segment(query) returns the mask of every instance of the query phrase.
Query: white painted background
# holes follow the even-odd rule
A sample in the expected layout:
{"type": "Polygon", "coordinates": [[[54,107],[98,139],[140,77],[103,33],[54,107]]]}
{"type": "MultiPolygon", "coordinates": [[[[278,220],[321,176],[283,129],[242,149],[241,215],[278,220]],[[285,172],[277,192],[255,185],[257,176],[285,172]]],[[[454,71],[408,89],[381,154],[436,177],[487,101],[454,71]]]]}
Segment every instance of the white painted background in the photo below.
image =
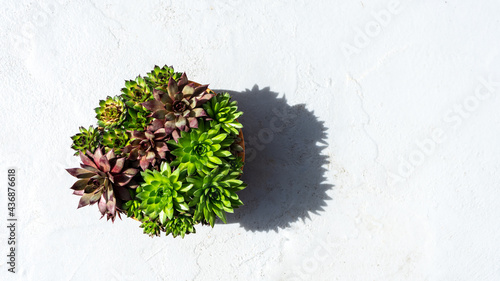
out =
{"type": "Polygon", "coordinates": [[[500,280],[500,209],[499,205],[500,133],[500,2],[494,0],[472,1],[389,1],[142,1],[96,1],[44,0],[36,1],[3,1],[0,10],[0,121],[0,179],[0,280],[500,280]],[[231,90],[246,113],[242,119],[254,158],[245,167],[245,179],[250,185],[240,196],[246,205],[238,210],[227,225],[217,224],[215,228],[197,226],[197,233],[183,238],[147,238],[134,220],[126,219],[112,223],[101,220],[96,206],[76,209],[78,199],[69,189],[74,180],[64,169],[79,165],[69,146],[79,126],[93,124],[98,100],[118,93],[125,80],[147,72],[155,65],[169,64],[199,83],[210,83],[210,88],[231,90]],[[18,168],[18,243],[16,276],[6,272],[6,167],[18,168]]]}

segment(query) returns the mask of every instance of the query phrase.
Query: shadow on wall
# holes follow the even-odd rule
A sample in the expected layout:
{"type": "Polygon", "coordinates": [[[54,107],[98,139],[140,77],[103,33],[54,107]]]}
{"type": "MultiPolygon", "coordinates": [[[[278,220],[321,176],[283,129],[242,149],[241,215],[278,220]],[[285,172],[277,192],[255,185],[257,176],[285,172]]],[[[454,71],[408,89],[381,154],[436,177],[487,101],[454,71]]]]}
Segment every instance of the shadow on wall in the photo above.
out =
{"type": "Polygon", "coordinates": [[[239,121],[243,124],[246,152],[246,159],[242,178],[249,186],[238,193],[245,205],[235,210],[235,214],[228,214],[227,219],[228,223],[238,223],[247,230],[256,231],[277,231],[281,228],[289,227],[291,223],[309,217],[309,213],[318,214],[326,204],[326,200],[331,199],[325,192],[333,186],[324,183],[326,170],[324,166],[327,162],[327,157],[320,154],[326,146],[326,128],[303,104],[292,106],[288,105],[285,98],[278,98],[278,93],[271,92],[269,88],[259,89],[256,84],[252,90],[247,90],[243,92],[235,92],[224,90],[214,90],[218,92],[229,92],[238,103],[239,109],[245,112],[239,121]]]}

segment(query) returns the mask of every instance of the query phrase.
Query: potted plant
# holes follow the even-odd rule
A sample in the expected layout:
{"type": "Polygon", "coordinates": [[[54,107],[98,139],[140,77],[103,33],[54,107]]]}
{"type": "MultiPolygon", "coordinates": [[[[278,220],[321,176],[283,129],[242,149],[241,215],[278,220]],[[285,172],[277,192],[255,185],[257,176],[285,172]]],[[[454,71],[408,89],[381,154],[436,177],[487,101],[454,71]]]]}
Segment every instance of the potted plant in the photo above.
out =
{"type": "Polygon", "coordinates": [[[166,66],[156,67],[144,77],[139,76],[134,80],[126,81],[120,95],[101,100],[96,110],[97,126],[81,127],[80,132],[72,137],[72,147],[82,162],[81,167],[66,170],[78,179],[71,188],[80,198],[78,208],[96,204],[101,214],[113,221],[122,214],[139,221],[145,233],[151,236],[159,236],[161,232],[183,237],[187,234],[196,232],[194,226],[199,223],[213,226],[217,217],[226,223],[226,212],[230,213],[243,204],[236,193],[247,186],[240,179],[244,161],[244,146],[241,122],[236,119],[243,114],[228,93],[217,94],[204,85],[189,81],[185,73],[175,72],[173,68],[166,66]]]}

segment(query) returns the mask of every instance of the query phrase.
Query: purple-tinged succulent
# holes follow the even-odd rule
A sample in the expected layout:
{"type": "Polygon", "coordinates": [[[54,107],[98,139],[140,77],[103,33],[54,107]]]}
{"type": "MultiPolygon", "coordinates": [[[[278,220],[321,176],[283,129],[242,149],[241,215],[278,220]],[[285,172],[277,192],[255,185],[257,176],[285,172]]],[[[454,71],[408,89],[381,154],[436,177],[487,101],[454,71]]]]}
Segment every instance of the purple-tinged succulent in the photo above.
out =
{"type": "Polygon", "coordinates": [[[153,91],[154,100],[147,101],[141,104],[147,109],[153,113],[150,116],[160,120],[165,120],[164,124],[167,136],[171,134],[175,141],[180,137],[180,131],[189,131],[189,128],[198,128],[198,117],[208,116],[202,106],[215,95],[207,92],[208,85],[204,85],[198,86],[194,83],[189,83],[186,74],[183,73],[178,82],[171,77],[165,90],[155,89],[153,91]]]}
{"type": "Polygon", "coordinates": [[[80,157],[83,163],[80,168],[65,169],[72,175],[79,178],[70,189],[74,189],[74,194],[81,196],[78,207],[79,208],[97,203],[102,216],[107,215],[107,219],[110,219],[114,222],[116,215],[120,216],[117,209],[120,202],[116,200],[131,200],[130,194],[127,188],[136,188],[137,184],[133,183],[132,179],[139,171],[133,168],[125,168],[126,162],[125,157],[117,158],[114,153],[113,149],[104,155],[101,148],[97,148],[93,155],[89,150],[85,154],[80,151],[80,157]]]}
{"type": "Polygon", "coordinates": [[[159,160],[166,159],[166,152],[170,150],[165,142],[171,138],[165,133],[164,122],[165,121],[157,119],[152,122],[146,129],[146,131],[132,131],[132,139],[129,145],[124,148],[124,153],[128,154],[128,160],[133,161],[139,161],[139,165],[143,171],[152,166],[159,165],[159,160]]]}

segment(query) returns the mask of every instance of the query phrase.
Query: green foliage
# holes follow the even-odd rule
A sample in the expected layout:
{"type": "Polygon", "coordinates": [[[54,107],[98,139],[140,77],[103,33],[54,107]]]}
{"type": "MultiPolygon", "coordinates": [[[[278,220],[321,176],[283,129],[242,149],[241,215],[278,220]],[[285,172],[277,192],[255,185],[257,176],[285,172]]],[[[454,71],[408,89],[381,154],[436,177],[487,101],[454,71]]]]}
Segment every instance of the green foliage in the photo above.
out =
{"type": "Polygon", "coordinates": [[[214,121],[211,121],[212,127],[216,124],[220,124],[223,130],[230,134],[238,135],[240,129],[244,126],[235,119],[241,116],[244,112],[238,111],[237,102],[235,101],[231,101],[231,97],[228,92],[223,94],[218,94],[206,103],[203,107],[208,115],[214,121]]]}
{"type": "Polygon", "coordinates": [[[140,173],[144,181],[137,189],[135,199],[131,200],[125,204],[128,216],[135,217],[143,222],[144,233],[148,234],[151,236],[159,235],[160,230],[166,231],[166,235],[171,234],[175,237],[179,235],[183,237],[186,234],[195,232],[194,225],[195,223],[190,213],[191,210],[187,203],[189,190],[194,186],[186,181],[186,172],[179,169],[173,171],[167,161],[163,162],[159,171],[153,170],[147,170],[140,173]]]}
{"type": "Polygon", "coordinates": [[[169,145],[174,148],[171,152],[171,154],[177,157],[172,163],[173,167],[179,165],[179,169],[187,169],[189,175],[193,174],[195,171],[202,172],[207,172],[211,169],[215,168],[225,162],[224,158],[229,157],[232,155],[230,151],[224,148],[229,147],[232,143],[231,139],[226,140],[227,134],[225,133],[220,133],[220,125],[217,125],[211,128],[208,122],[201,121],[197,129],[193,129],[188,132],[182,132],[178,142],[172,140],[168,141],[169,145]]]}
{"type": "Polygon", "coordinates": [[[88,150],[93,152],[98,147],[101,136],[100,131],[92,126],[87,129],[83,127],[80,127],[80,132],[70,138],[74,141],[71,148],[77,151],[73,155],[78,155],[80,151],[85,152],[88,150]]]}
{"type": "Polygon", "coordinates": [[[202,220],[209,223],[213,228],[216,215],[226,224],[226,212],[233,213],[235,208],[243,204],[235,192],[245,189],[246,185],[242,181],[238,179],[240,173],[232,171],[229,167],[218,167],[207,173],[200,173],[198,177],[197,175],[186,180],[194,185],[191,191],[192,199],[189,203],[189,207],[195,207],[194,220],[202,220]]]}

